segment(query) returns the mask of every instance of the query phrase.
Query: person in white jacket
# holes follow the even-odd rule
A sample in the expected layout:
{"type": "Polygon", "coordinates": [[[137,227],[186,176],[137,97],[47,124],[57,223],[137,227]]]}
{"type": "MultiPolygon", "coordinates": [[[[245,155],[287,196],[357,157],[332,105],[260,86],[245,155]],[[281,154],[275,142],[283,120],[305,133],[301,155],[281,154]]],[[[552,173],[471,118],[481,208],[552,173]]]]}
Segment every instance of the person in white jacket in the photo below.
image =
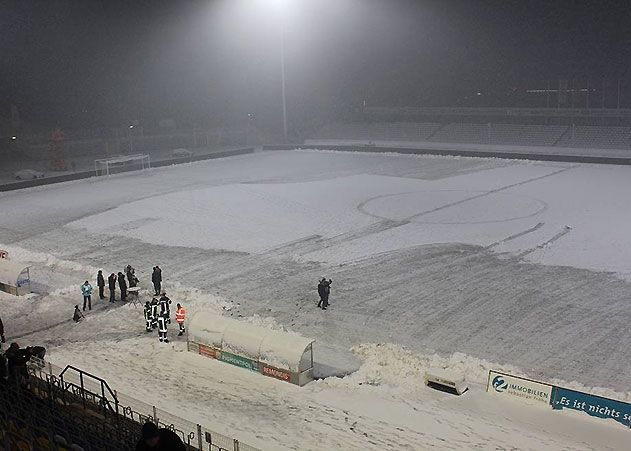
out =
{"type": "Polygon", "coordinates": [[[89,310],[91,310],[91,296],[93,288],[87,280],[83,285],[81,285],[81,289],[83,296],[84,299],[83,304],[83,311],[85,311],[87,303],[89,310]]]}

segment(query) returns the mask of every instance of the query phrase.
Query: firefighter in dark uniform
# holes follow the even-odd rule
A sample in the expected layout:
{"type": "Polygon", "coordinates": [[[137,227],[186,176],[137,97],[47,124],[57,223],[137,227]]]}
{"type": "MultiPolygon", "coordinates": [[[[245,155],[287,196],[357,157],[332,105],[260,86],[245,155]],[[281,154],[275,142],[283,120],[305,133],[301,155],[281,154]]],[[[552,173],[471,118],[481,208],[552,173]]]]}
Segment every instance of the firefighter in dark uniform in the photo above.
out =
{"type": "Polygon", "coordinates": [[[151,320],[151,325],[152,329],[153,329],[157,328],[158,324],[158,300],[154,297],[151,302],[150,304],[151,308],[150,316],[151,320]]]}
{"type": "Polygon", "coordinates": [[[146,301],[146,302],[144,306],[144,316],[146,324],[146,332],[151,332],[152,330],[152,322],[151,309],[151,305],[149,301],[146,301]]]}
{"type": "Polygon", "coordinates": [[[161,316],[165,316],[167,319],[167,323],[171,323],[170,316],[170,305],[172,301],[166,296],[166,292],[162,292],[161,296],[159,300],[160,310],[160,314],[161,316]]]}

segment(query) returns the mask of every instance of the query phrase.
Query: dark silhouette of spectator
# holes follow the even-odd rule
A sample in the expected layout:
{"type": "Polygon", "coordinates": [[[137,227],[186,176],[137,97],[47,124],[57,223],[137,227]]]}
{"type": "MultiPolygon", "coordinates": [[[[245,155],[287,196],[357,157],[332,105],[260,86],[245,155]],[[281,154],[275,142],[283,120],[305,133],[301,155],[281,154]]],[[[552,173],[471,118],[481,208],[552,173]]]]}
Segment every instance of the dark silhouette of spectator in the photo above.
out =
{"type": "Polygon", "coordinates": [[[4,333],[4,326],[2,322],[2,320],[0,317],[0,339],[1,343],[5,343],[6,341],[4,333]]]}
{"type": "Polygon", "coordinates": [[[8,362],[8,369],[9,377],[20,385],[24,382],[28,380],[28,370],[26,364],[30,358],[29,352],[25,349],[21,349],[17,343],[12,343],[7,351],[6,350],[5,356],[8,362]]]}
{"type": "Polygon", "coordinates": [[[174,432],[165,428],[159,428],[154,423],[148,422],[142,426],[142,435],[136,447],[136,451],[186,451],[186,447],[178,435],[174,432]]]}
{"type": "Polygon", "coordinates": [[[34,346],[30,347],[30,346],[25,349],[28,351],[29,355],[35,357],[39,359],[44,360],[46,352],[46,349],[42,346],[34,346]]]}

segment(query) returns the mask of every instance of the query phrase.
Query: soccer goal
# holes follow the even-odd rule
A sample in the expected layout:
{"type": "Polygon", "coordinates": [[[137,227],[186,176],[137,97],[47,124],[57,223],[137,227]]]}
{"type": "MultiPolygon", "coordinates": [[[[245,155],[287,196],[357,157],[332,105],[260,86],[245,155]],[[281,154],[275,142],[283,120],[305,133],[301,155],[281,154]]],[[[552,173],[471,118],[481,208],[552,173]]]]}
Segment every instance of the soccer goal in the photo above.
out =
{"type": "Polygon", "coordinates": [[[124,155],[102,159],[95,160],[95,171],[97,176],[114,174],[122,172],[142,170],[150,168],[150,156],[145,154],[138,154],[134,155],[124,155]]]}

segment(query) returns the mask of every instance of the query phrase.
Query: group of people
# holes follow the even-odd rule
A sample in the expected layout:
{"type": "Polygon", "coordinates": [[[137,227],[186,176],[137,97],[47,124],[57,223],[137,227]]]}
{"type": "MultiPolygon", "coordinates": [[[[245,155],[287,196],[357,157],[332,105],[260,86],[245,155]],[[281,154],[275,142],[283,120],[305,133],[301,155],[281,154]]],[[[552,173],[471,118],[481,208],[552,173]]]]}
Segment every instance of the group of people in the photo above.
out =
{"type": "MultiPolygon", "coordinates": [[[[127,265],[125,269],[125,275],[123,272],[111,273],[107,279],[107,283],[109,290],[109,302],[114,303],[116,300],[116,290],[117,284],[120,291],[120,300],[124,303],[127,299],[129,288],[133,288],[138,286],[139,280],[135,274],[135,270],[131,265],[127,265]]],[[[83,313],[86,309],[91,310],[91,300],[93,288],[89,281],[86,280],[81,286],[81,290],[83,297],[83,313]]],[[[162,271],[160,267],[156,265],[153,269],[152,276],[152,282],[156,295],[160,294],[162,278],[162,271]]],[[[106,281],[104,276],[102,270],[98,270],[96,281],[100,300],[105,300],[105,289],[106,281]]],[[[73,319],[76,322],[80,321],[84,316],[76,304],[73,319]]]]}
{"type": "MultiPolygon", "coordinates": [[[[173,302],[166,296],[166,292],[163,291],[159,298],[153,297],[151,301],[146,301],[144,308],[144,315],[146,332],[152,332],[154,329],[158,329],[159,342],[168,343],[168,326],[171,322],[170,304],[173,302]]],[[[179,326],[179,331],[178,336],[184,335],[185,331],[184,321],[186,313],[184,308],[178,303],[176,307],[176,321],[179,326]]]]}
{"type": "MultiPolygon", "coordinates": [[[[152,268],[152,283],[154,290],[154,296],[152,300],[145,303],[144,310],[145,328],[148,333],[157,328],[160,342],[168,343],[168,326],[171,322],[171,314],[170,305],[172,301],[166,296],[166,292],[162,290],[162,269],[157,265],[152,268]]],[[[130,264],[125,267],[125,275],[121,272],[111,274],[107,280],[110,295],[109,302],[115,302],[116,285],[118,284],[121,294],[121,301],[126,301],[129,288],[138,287],[139,280],[135,274],[135,270],[130,264]]],[[[81,285],[81,290],[83,297],[83,313],[86,309],[91,310],[91,298],[93,289],[88,280],[81,285]]],[[[179,337],[185,333],[185,309],[177,303],[176,320],[179,326],[179,337]]],[[[105,279],[101,269],[97,274],[97,285],[99,289],[99,299],[105,300],[105,279]]],[[[79,322],[85,316],[76,304],[72,320],[79,322]]]]}

